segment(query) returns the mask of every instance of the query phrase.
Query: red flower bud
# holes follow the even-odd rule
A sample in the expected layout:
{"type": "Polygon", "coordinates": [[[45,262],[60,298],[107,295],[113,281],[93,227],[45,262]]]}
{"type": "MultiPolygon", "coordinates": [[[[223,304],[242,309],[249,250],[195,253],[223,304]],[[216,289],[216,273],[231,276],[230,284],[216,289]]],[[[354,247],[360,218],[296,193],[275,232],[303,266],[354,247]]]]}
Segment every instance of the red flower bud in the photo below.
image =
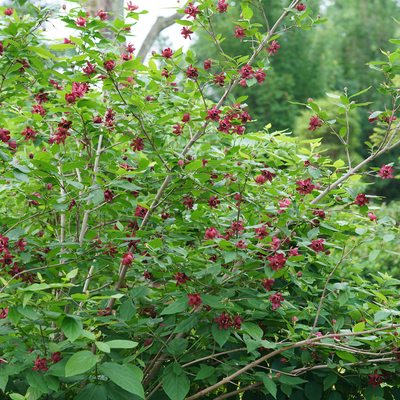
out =
{"type": "Polygon", "coordinates": [[[53,186],[51,183],[48,183],[46,187],[47,187],[48,190],[51,190],[53,186]]]}

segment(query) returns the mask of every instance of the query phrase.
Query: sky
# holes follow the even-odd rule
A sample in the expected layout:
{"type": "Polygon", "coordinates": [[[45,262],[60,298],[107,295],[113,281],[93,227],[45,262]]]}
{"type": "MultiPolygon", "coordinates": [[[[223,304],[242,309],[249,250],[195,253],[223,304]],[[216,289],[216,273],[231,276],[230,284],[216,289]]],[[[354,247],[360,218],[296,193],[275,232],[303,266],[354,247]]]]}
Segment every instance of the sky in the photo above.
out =
{"type": "MultiPolygon", "coordinates": [[[[132,43],[137,50],[138,51],[149,31],[155,22],[158,16],[162,16],[167,17],[175,13],[178,6],[177,0],[132,0],[132,3],[139,7],[138,11],[145,10],[150,12],[139,16],[139,20],[135,26],[133,26],[131,31],[135,36],[128,39],[128,42],[132,43]]],[[[180,33],[181,27],[175,24],[162,31],[162,35],[168,38],[168,42],[173,46],[173,51],[183,46],[186,50],[190,44],[190,39],[184,39],[180,33]]],[[[48,37],[54,39],[59,39],[67,37],[70,35],[76,35],[72,29],[60,27],[58,20],[56,28],[50,24],[47,24],[46,28],[48,32],[48,37]]],[[[71,8],[76,5],[74,3],[66,2],[67,7],[71,8]]],[[[132,23],[136,21],[132,19],[127,19],[126,23],[132,23]]],[[[184,4],[185,0],[182,0],[182,4],[184,4]]]]}

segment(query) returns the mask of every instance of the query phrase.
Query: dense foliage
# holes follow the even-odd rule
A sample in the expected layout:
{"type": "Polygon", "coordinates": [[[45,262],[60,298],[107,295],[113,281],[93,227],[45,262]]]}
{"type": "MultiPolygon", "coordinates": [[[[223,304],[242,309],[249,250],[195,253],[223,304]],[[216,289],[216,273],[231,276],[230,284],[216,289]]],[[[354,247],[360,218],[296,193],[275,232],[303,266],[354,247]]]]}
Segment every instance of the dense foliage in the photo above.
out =
{"type": "MultiPolygon", "coordinates": [[[[276,19],[268,19],[261,1],[241,1],[242,17],[232,25],[231,34],[242,46],[251,45],[251,56],[225,53],[214,17],[230,10],[229,2],[206,0],[182,5],[181,31],[188,38],[197,29],[205,29],[222,53],[221,61],[195,58],[194,52],[167,48],[152,57],[146,67],[134,55],[134,45],[130,43],[131,26],[118,17],[111,25],[102,9],[92,19],[78,6],[67,13],[57,9],[51,12],[77,32],[56,44],[47,42],[41,28],[51,11],[33,7],[36,17],[20,15],[16,9],[2,8],[1,24],[0,143],[1,170],[0,245],[1,278],[0,299],[0,388],[3,398],[20,399],[218,399],[233,397],[248,399],[392,399],[399,395],[397,372],[399,367],[397,280],[377,271],[377,284],[366,281],[356,251],[374,247],[368,257],[372,263],[399,234],[394,219],[387,215],[377,218],[371,198],[359,172],[375,159],[382,166],[368,171],[375,179],[392,179],[393,168],[380,157],[398,145],[397,131],[400,127],[391,111],[376,111],[368,117],[385,132],[379,144],[366,144],[368,157],[355,164],[350,140],[352,115],[365,104],[357,102],[362,93],[346,92],[328,95],[334,99],[335,114],[331,117],[312,99],[302,105],[314,112],[308,123],[313,132],[327,125],[344,147],[345,160],[330,160],[317,138],[302,141],[294,135],[271,129],[270,124],[261,130],[252,130],[252,109],[246,106],[246,96],[236,97],[235,86],[265,85],[269,58],[278,57],[284,45],[279,36],[288,29],[312,29],[324,21],[311,15],[307,5],[293,0],[276,19]],[[224,90],[216,104],[205,98],[204,92],[217,85],[224,90]],[[264,25],[252,22],[255,14],[260,12],[264,25]]],[[[393,109],[397,111],[397,88],[389,84],[395,77],[400,48],[380,65],[388,83],[382,91],[393,101],[393,109]]],[[[128,1],[128,16],[137,19],[142,12],[128,1]]]]}

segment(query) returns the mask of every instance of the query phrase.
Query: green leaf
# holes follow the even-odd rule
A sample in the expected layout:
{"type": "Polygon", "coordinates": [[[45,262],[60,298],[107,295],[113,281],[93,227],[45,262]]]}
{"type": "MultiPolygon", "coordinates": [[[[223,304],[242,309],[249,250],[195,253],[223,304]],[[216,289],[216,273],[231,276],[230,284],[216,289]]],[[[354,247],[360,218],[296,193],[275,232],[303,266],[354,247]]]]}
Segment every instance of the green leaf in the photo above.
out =
{"type": "Polygon", "coordinates": [[[139,287],[135,287],[129,291],[129,294],[132,298],[137,299],[143,297],[144,297],[149,294],[149,289],[145,286],[137,286],[139,287]]]}
{"type": "Polygon", "coordinates": [[[174,363],[167,366],[164,371],[162,381],[163,379],[163,388],[165,392],[171,400],[184,400],[189,391],[190,387],[190,382],[187,376],[183,371],[181,365],[174,363]]]}
{"type": "Polygon", "coordinates": [[[101,351],[105,353],[110,353],[110,348],[108,344],[101,342],[95,341],[95,344],[97,348],[101,351]]]}
{"type": "Polygon", "coordinates": [[[94,205],[95,205],[99,203],[104,200],[104,192],[101,190],[97,190],[95,191],[94,192],[94,196],[93,194],[92,201],[94,205]]]}
{"type": "Polygon", "coordinates": [[[253,12],[251,8],[249,7],[245,7],[247,8],[243,8],[242,12],[243,18],[248,20],[252,18],[253,14],[253,12]]]}
{"type": "Polygon", "coordinates": [[[18,308],[18,312],[24,316],[25,317],[32,320],[38,320],[40,317],[40,315],[34,311],[34,309],[30,306],[23,307],[23,305],[19,305],[18,308]]]}
{"type": "Polygon", "coordinates": [[[373,250],[372,250],[369,255],[369,261],[371,262],[375,260],[378,256],[380,254],[381,250],[377,249],[373,250]]]}
{"type": "Polygon", "coordinates": [[[96,385],[95,383],[88,383],[82,391],[78,393],[78,395],[74,397],[74,400],[107,400],[107,391],[105,387],[100,385],[96,385]]]}
{"type": "Polygon", "coordinates": [[[0,151],[0,159],[7,162],[10,161],[10,157],[5,153],[1,150],[0,151]]]}
{"type": "Polygon", "coordinates": [[[196,170],[202,167],[202,160],[197,160],[187,165],[185,169],[188,171],[196,170]]]}
{"type": "Polygon", "coordinates": [[[185,319],[177,325],[177,326],[174,331],[174,333],[180,333],[184,332],[187,333],[193,328],[196,326],[200,318],[200,316],[196,314],[193,314],[188,317],[190,318],[185,319]]]}
{"type": "Polygon", "coordinates": [[[34,52],[40,56],[41,57],[47,59],[56,57],[53,54],[46,50],[40,47],[36,47],[28,46],[26,49],[34,52]]]}
{"type": "Polygon", "coordinates": [[[337,379],[337,374],[334,372],[332,371],[325,377],[324,382],[324,391],[328,390],[329,389],[336,383],[337,379]]]}
{"type": "Polygon", "coordinates": [[[5,389],[6,385],[7,385],[9,376],[7,375],[0,375],[0,391],[1,389],[4,393],[5,389]]]}
{"type": "Polygon", "coordinates": [[[76,46],[71,44],[67,44],[61,43],[59,44],[55,44],[50,46],[51,49],[54,50],[62,50],[66,49],[75,48],[76,46]]]}
{"type": "Polygon", "coordinates": [[[138,342],[136,342],[128,340],[111,340],[113,341],[108,341],[104,343],[110,347],[108,348],[114,348],[129,349],[134,348],[138,346],[138,342]]]}
{"type": "Polygon", "coordinates": [[[336,349],[336,354],[341,358],[349,361],[354,363],[357,362],[356,358],[350,353],[345,351],[337,350],[336,349]]]}
{"type": "Polygon", "coordinates": [[[209,295],[205,294],[202,294],[201,297],[203,303],[213,308],[214,309],[220,308],[224,306],[222,302],[222,297],[218,296],[209,295]]]}
{"type": "Polygon", "coordinates": [[[102,364],[99,368],[100,373],[106,376],[111,380],[117,385],[123,389],[144,399],[144,391],[142,386],[141,381],[136,373],[134,373],[132,369],[127,366],[116,364],[118,363],[107,362],[102,364]]]}
{"type": "Polygon", "coordinates": [[[26,182],[29,182],[29,178],[26,174],[21,172],[17,169],[14,169],[13,172],[14,177],[18,180],[26,182]]]}
{"type": "Polygon", "coordinates": [[[273,379],[269,378],[267,374],[263,374],[262,377],[264,385],[268,393],[270,393],[276,400],[277,396],[277,389],[276,384],[273,379]]]}
{"type": "Polygon", "coordinates": [[[305,393],[306,397],[310,400],[320,400],[322,396],[322,387],[319,383],[315,382],[308,382],[305,386],[305,393]]]}
{"type": "Polygon", "coordinates": [[[362,332],[365,328],[365,322],[361,322],[357,324],[356,324],[353,329],[353,332],[362,332]]]}
{"type": "Polygon", "coordinates": [[[221,348],[224,344],[225,344],[228,339],[230,335],[230,330],[228,329],[224,329],[222,326],[222,329],[219,329],[219,324],[218,322],[214,322],[212,326],[212,333],[214,338],[221,348]]]}
{"type": "Polygon", "coordinates": [[[195,378],[195,380],[200,380],[205,379],[213,375],[215,371],[215,368],[211,366],[203,364],[200,365],[200,370],[197,374],[195,378]]]}
{"type": "Polygon", "coordinates": [[[8,396],[10,396],[12,400],[25,400],[27,399],[23,396],[17,393],[13,393],[8,396]]]}
{"type": "Polygon", "coordinates": [[[257,340],[258,339],[262,339],[263,334],[263,330],[257,325],[253,323],[247,322],[243,322],[241,325],[241,330],[245,332],[250,335],[253,339],[257,340]]]}
{"type": "Polygon", "coordinates": [[[72,342],[73,342],[79,337],[83,330],[83,326],[81,321],[79,319],[68,316],[66,316],[63,320],[61,324],[61,328],[67,338],[72,342]]]}
{"type": "Polygon", "coordinates": [[[88,371],[92,369],[98,360],[100,356],[94,355],[91,351],[86,350],[75,353],[67,362],[65,368],[65,377],[71,376],[78,375],[88,371]]]}
{"type": "Polygon", "coordinates": [[[122,305],[119,311],[120,316],[126,321],[128,321],[132,319],[135,316],[136,312],[136,308],[133,303],[132,300],[128,299],[122,305]]]}
{"type": "Polygon", "coordinates": [[[188,307],[189,299],[185,296],[183,296],[175,301],[175,302],[171,304],[167,307],[161,312],[161,315],[166,315],[178,313],[183,311],[187,309],[188,307]]]}
{"type": "Polygon", "coordinates": [[[18,311],[17,307],[15,306],[11,307],[9,307],[7,316],[14,325],[16,325],[19,323],[21,316],[21,315],[18,311]]]}
{"type": "Polygon", "coordinates": [[[171,341],[168,345],[168,351],[175,356],[179,356],[185,352],[189,344],[187,340],[182,338],[178,338],[171,340],[171,341]]]}
{"type": "Polygon", "coordinates": [[[350,297],[350,290],[344,290],[346,291],[341,290],[339,293],[339,303],[340,307],[346,304],[350,297]]]}
{"type": "Polygon", "coordinates": [[[50,393],[46,384],[42,376],[38,371],[28,370],[26,372],[26,377],[29,384],[29,385],[34,387],[38,389],[43,393],[49,394],[50,393]]]}

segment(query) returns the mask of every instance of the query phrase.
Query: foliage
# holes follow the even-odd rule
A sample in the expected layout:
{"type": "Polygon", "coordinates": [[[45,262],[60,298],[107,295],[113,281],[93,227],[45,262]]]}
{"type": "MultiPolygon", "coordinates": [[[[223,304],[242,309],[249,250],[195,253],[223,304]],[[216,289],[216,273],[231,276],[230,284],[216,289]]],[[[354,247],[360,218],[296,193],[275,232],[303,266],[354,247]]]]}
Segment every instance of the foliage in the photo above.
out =
{"type": "MultiPolygon", "coordinates": [[[[360,191],[358,170],[399,144],[388,138],[359,164],[354,164],[348,135],[335,133],[346,149],[346,161],[329,159],[321,150],[320,139],[301,140],[267,126],[263,130],[251,132],[252,109],[246,109],[246,98],[233,95],[236,84],[264,83],[269,58],[280,55],[278,23],[265,27],[253,24],[253,13],[264,12],[261,2],[241,1],[243,19],[236,20],[236,40],[251,36],[252,56],[225,55],[208,66],[191,51],[165,49],[151,58],[147,67],[133,56],[129,40],[130,25],[118,18],[110,25],[103,14],[90,19],[79,6],[57,17],[78,32],[62,43],[46,43],[40,28],[51,12],[35,8],[36,18],[2,8],[0,103],[3,111],[0,118],[1,195],[0,260],[2,264],[0,298],[0,388],[5,398],[34,400],[39,399],[223,399],[244,392],[243,399],[264,395],[270,398],[346,399],[350,398],[391,399],[398,394],[398,327],[397,280],[385,276],[374,285],[359,276],[361,268],[352,255],[359,247],[385,241],[389,246],[399,232],[392,217],[372,218],[369,208],[371,197],[360,191]],[[204,92],[220,81],[224,91],[217,104],[205,99],[204,92]],[[113,41],[100,33],[106,26],[114,32],[113,41]]],[[[184,32],[206,28],[218,48],[222,42],[212,21],[216,13],[226,14],[226,1],[203,0],[179,9],[186,17],[179,22],[184,32]]],[[[310,29],[322,23],[295,1],[278,18],[289,25],[285,29],[310,29]]],[[[335,100],[337,122],[356,113],[358,95],[349,92],[335,100]]],[[[317,101],[304,104],[315,112],[310,122],[314,129],[330,120],[317,101]]],[[[391,57],[384,65],[385,74],[390,78],[398,68],[391,57]]],[[[127,15],[138,20],[140,12],[129,2],[127,15]]],[[[399,129],[387,115],[386,135],[399,129]]],[[[384,173],[371,169],[371,174],[380,179],[391,173],[388,165],[384,173]]],[[[385,92],[396,102],[395,88],[385,92]]]]}

